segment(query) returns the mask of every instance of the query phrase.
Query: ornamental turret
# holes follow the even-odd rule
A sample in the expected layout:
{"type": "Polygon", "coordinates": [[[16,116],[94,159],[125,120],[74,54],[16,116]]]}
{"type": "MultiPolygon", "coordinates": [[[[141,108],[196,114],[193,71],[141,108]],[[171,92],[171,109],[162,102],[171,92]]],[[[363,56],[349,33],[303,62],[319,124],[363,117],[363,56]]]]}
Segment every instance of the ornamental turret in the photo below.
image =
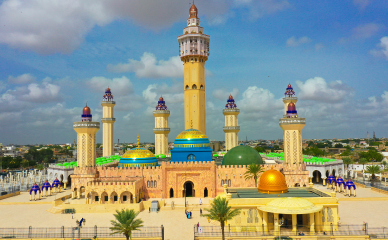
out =
{"type": "Polygon", "coordinates": [[[205,62],[207,61],[210,54],[209,46],[210,42],[210,36],[204,34],[204,28],[200,26],[200,20],[198,17],[198,10],[193,1],[193,3],[189,11],[189,17],[187,20],[187,27],[184,28],[183,35],[178,37],[179,49],[179,55],[184,65],[184,98],[185,120],[185,129],[190,129],[192,120],[193,124],[193,128],[197,129],[206,134],[206,114],[205,91],[206,88],[205,83],[205,62]]]}
{"type": "Polygon", "coordinates": [[[227,151],[233,148],[238,145],[238,133],[240,130],[240,126],[238,126],[238,115],[240,111],[237,107],[232,95],[230,95],[228,99],[226,105],[224,110],[223,108],[223,113],[225,117],[225,125],[223,129],[225,133],[225,150],[227,151]]]}
{"type": "Polygon", "coordinates": [[[300,118],[297,113],[296,107],[297,97],[295,97],[295,93],[290,83],[287,87],[283,101],[285,105],[285,112],[283,118],[279,119],[279,126],[283,129],[284,147],[284,163],[292,165],[296,164],[297,165],[303,164],[302,151],[302,130],[306,123],[305,118],[300,118]]]}
{"type": "Polygon", "coordinates": [[[168,125],[168,118],[170,114],[170,112],[168,109],[162,96],[159,99],[155,109],[153,112],[153,114],[155,118],[155,127],[153,131],[154,131],[155,135],[155,154],[157,155],[162,154],[167,155],[168,153],[168,135],[170,131],[170,129],[168,125]]]}
{"type": "Polygon", "coordinates": [[[113,100],[113,96],[109,87],[105,90],[101,104],[103,109],[103,115],[101,119],[101,121],[103,124],[103,156],[109,156],[114,155],[114,122],[115,124],[114,111],[115,101],[113,100]]]}
{"type": "Polygon", "coordinates": [[[82,118],[81,122],[74,122],[73,125],[74,130],[77,132],[77,157],[78,167],[94,167],[96,164],[96,134],[100,127],[100,122],[92,122],[92,116],[90,108],[86,105],[83,110],[82,118]]]}

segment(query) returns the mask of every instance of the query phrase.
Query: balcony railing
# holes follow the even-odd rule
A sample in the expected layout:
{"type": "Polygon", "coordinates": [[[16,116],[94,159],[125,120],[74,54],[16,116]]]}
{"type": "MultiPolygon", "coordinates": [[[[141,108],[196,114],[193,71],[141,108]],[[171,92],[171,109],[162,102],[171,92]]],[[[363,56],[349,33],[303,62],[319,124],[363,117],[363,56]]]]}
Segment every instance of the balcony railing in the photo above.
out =
{"type": "Polygon", "coordinates": [[[240,130],[240,126],[230,126],[228,127],[223,127],[223,130],[240,130]]]}

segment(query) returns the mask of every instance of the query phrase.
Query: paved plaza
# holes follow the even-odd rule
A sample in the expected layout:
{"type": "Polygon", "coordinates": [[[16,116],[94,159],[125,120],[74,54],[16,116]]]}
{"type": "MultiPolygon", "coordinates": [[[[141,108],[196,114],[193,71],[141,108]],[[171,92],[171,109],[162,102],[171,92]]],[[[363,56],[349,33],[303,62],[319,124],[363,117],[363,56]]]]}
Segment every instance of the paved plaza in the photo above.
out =
{"type": "MultiPolygon", "coordinates": [[[[114,219],[113,213],[101,213],[95,214],[91,213],[73,214],[54,214],[46,211],[52,207],[51,203],[54,199],[70,194],[69,189],[61,193],[57,193],[56,196],[43,197],[41,201],[29,201],[29,193],[23,191],[20,195],[8,198],[0,201],[0,210],[1,214],[0,223],[0,227],[58,227],[62,226],[69,227],[76,226],[75,221],[82,218],[86,219],[86,227],[92,227],[96,225],[102,227],[110,227],[110,221],[114,219]]],[[[193,239],[193,226],[199,222],[201,226],[214,226],[218,224],[214,222],[208,223],[207,219],[199,216],[199,208],[203,209],[208,206],[209,199],[203,199],[203,205],[199,207],[199,198],[187,198],[189,205],[189,210],[192,210],[193,215],[193,219],[186,219],[184,212],[184,198],[174,199],[166,199],[166,207],[158,213],[150,213],[147,211],[140,212],[139,216],[144,222],[144,226],[159,226],[164,225],[165,229],[165,239],[193,239]],[[176,209],[171,209],[171,201],[175,201],[176,209]]],[[[364,220],[371,227],[378,227],[387,226],[388,218],[387,214],[388,210],[388,195],[381,194],[373,191],[369,188],[357,188],[357,197],[345,197],[342,193],[337,193],[340,203],[339,212],[341,224],[362,224],[364,220]]],[[[330,192],[323,186],[315,185],[315,187],[323,191],[330,192]]],[[[75,201],[84,201],[84,199],[75,201]]]]}

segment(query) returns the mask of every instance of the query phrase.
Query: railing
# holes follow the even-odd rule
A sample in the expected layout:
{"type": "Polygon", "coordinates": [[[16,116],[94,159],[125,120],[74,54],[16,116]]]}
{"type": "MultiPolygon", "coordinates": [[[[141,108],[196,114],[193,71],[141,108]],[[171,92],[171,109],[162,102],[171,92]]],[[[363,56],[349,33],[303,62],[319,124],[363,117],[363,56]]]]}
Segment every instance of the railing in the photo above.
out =
{"type": "MultiPolygon", "coordinates": [[[[70,238],[74,239],[87,238],[122,238],[126,237],[122,234],[112,234],[112,230],[108,227],[67,227],[61,226],[63,227],[51,228],[35,228],[31,227],[27,228],[0,228],[0,238],[41,238],[70,238]]],[[[160,227],[143,227],[138,230],[132,232],[132,238],[159,237],[163,239],[164,233],[164,229],[163,225],[160,227]]]]}
{"type": "MultiPolygon", "coordinates": [[[[372,238],[384,238],[388,237],[388,227],[368,228],[368,224],[356,225],[344,225],[338,226],[338,231],[333,225],[327,226],[314,225],[316,226],[314,227],[321,230],[317,232],[310,232],[310,225],[297,225],[296,233],[292,231],[292,225],[282,225],[280,228],[280,234],[279,232],[279,228],[270,230],[267,232],[264,231],[264,225],[260,225],[256,224],[251,226],[225,226],[224,231],[226,237],[247,237],[270,236],[295,236],[302,235],[321,236],[323,235],[340,236],[369,235],[372,238]]],[[[194,224],[194,237],[220,237],[222,234],[220,226],[203,226],[199,228],[194,224]]]]}
{"type": "Polygon", "coordinates": [[[240,126],[226,126],[228,127],[223,127],[223,130],[240,130],[240,126]]]}

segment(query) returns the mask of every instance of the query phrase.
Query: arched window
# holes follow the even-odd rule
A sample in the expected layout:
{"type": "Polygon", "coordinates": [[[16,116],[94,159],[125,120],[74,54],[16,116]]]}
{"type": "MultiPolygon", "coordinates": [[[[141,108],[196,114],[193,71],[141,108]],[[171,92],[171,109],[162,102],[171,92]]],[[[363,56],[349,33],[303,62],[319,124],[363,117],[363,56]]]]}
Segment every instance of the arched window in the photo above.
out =
{"type": "Polygon", "coordinates": [[[231,185],[231,180],[229,178],[228,183],[228,187],[232,186],[231,185]]]}
{"type": "Polygon", "coordinates": [[[189,156],[188,154],[187,160],[195,160],[195,155],[194,154],[190,154],[189,156]]]}
{"type": "Polygon", "coordinates": [[[201,84],[200,89],[203,89],[203,85],[202,86],[201,84]]]}
{"type": "Polygon", "coordinates": [[[150,187],[150,181],[147,181],[147,187],[150,187]]]}
{"type": "Polygon", "coordinates": [[[186,89],[189,89],[189,87],[190,86],[186,85],[186,89]]]}
{"type": "Polygon", "coordinates": [[[197,62],[197,58],[195,58],[195,62],[197,62]]]}
{"type": "Polygon", "coordinates": [[[155,189],[157,186],[157,181],[155,179],[154,184],[155,189]]]}
{"type": "Polygon", "coordinates": [[[153,185],[153,181],[150,181],[150,186],[152,189],[153,185]]]}
{"type": "Polygon", "coordinates": [[[192,89],[197,89],[197,87],[195,83],[192,87],[192,89]]]}
{"type": "Polygon", "coordinates": [[[221,186],[225,185],[224,184],[224,180],[221,181],[221,186]]]}

